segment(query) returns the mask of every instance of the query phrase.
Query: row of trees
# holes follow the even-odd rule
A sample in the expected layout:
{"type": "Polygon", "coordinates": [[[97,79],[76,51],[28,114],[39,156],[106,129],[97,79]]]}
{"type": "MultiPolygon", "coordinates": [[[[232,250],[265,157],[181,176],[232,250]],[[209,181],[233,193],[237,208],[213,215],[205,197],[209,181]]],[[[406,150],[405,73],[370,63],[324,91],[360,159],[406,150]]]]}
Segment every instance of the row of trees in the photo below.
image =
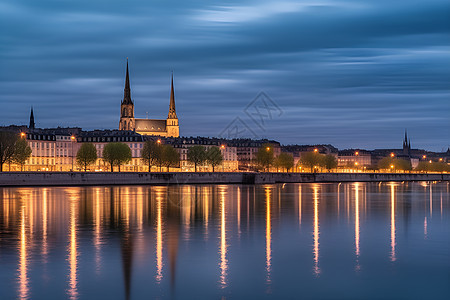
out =
{"type": "Polygon", "coordinates": [[[280,168],[288,171],[293,168],[294,164],[294,160],[292,155],[288,153],[282,153],[275,158],[273,147],[271,144],[265,144],[257,151],[255,161],[259,169],[266,171],[270,170],[270,167],[274,167],[278,169],[280,168]]]}
{"type": "Polygon", "coordinates": [[[447,164],[443,162],[429,162],[421,161],[415,169],[415,170],[419,171],[432,172],[450,172],[450,165],[447,164]]]}
{"type": "Polygon", "coordinates": [[[218,147],[211,147],[207,150],[202,146],[193,146],[189,148],[187,156],[188,161],[194,164],[195,173],[197,171],[197,167],[203,165],[207,164],[212,166],[213,172],[215,171],[215,167],[219,165],[223,162],[223,157],[221,152],[218,147]]]}
{"type": "Polygon", "coordinates": [[[147,164],[150,172],[152,166],[157,166],[161,172],[163,166],[170,170],[170,167],[178,167],[180,161],[178,152],[174,148],[169,145],[161,145],[160,143],[152,141],[146,141],[141,152],[141,157],[143,161],[147,164]]]}
{"type": "Polygon", "coordinates": [[[321,154],[317,152],[309,152],[302,155],[299,161],[299,166],[307,167],[309,168],[311,172],[313,172],[315,168],[324,168],[328,170],[334,169],[337,168],[338,164],[336,157],[330,154],[324,155],[326,154],[321,154]]]}
{"type": "Polygon", "coordinates": [[[22,171],[23,170],[23,166],[28,158],[31,156],[32,150],[28,145],[25,139],[21,137],[17,134],[13,132],[4,131],[0,131],[0,172],[4,171],[3,170],[3,165],[6,163],[10,164],[13,163],[20,165],[22,171]]]}
{"type": "MultiPolygon", "coordinates": [[[[5,163],[20,165],[22,170],[26,161],[31,155],[32,151],[24,138],[14,132],[0,131],[0,173],[5,163]]],[[[152,141],[146,141],[140,154],[141,158],[148,166],[150,171],[152,166],[159,167],[160,172],[164,166],[168,171],[172,167],[178,167],[180,162],[179,154],[173,147],[152,141]]],[[[282,153],[275,157],[272,144],[264,144],[256,154],[255,162],[260,169],[267,171],[272,167],[288,171],[294,167],[294,160],[292,154],[282,153]]],[[[212,166],[213,172],[218,165],[222,164],[223,157],[219,147],[211,147],[207,150],[202,146],[198,145],[188,148],[187,158],[194,166],[196,172],[198,167],[206,164],[212,166]]],[[[108,163],[112,172],[116,165],[120,171],[120,166],[132,160],[131,150],[125,143],[108,143],[103,149],[103,160],[108,163]]],[[[302,155],[296,167],[309,168],[311,172],[318,168],[330,170],[336,168],[338,164],[335,156],[321,154],[317,152],[309,152],[302,155]]],[[[75,162],[85,170],[97,161],[97,151],[93,143],[83,143],[77,153],[75,162]]],[[[378,168],[383,170],[401,170],[406,171],[413,170],[410,161],[394,157],[385,157],[378,164],[378,168]]],[[[415,171],[450,172],[450,166],[442,162],[429,162],[421,161],[415,171]]]]}
{"type": "MultiPolygon", "coordinates": [[[[141,152],[141,158],[148,167],[150,171],[153,166],[159,167],[160,172],[164,166],[169,172],[171,167],[179,167],[180,159],[178,152],[174,148],[169,145],[164,145],[158,142],[152,141],[145,142],[141,152]]],[[[188,149],[187,159],[194,164],[195,172],[199,166],[207,164],[212,166],[213,170],[223,162],[223,157],[219,147],[212,147],[207,150],[202,146],[193,146],[188,149]]],[[[108,143],[103,150],[103,160],[109,164],[112,172],[115,165],[118,167],[120,173],[120,166],[127,163],[131,160],[131,150],[126,144],[120,143],[108,143]]],[[[88,166],[96,162],[97,158],[97,153],[94,145],[90,143],[84,143],[78,151],[76,159],[78,165],[82,166],[86,172],[88,166]]]]}
{"type": "MultiPolygon", "coordinates": [[[[265,171],[270,170],[270,167],[275,167],[277,170],[281,168],[281,170],[288,171],[294,167],[294,159],[292,154],[283,152],[275,157],[273,147],[271,144],[264,144],[258,151],[256,155],[256,161],[255,161],[259,168],[265,171]]],[[[326,155],[315,152],[309,152],[302,155],[296,167],[302,166],[310,169],[311,173],[317,168],[324,168],[329,170],[336,168],[338,164],[335,156],[331,155],[326,155]]]]}
{"type": "Polygon", "coordinates": [[[378,162],[378,168],[382,170],[400,170],[407,171],[412,170],[412,167],[411,162],[403,159],[392,157],[385,157],[378,162]]]}

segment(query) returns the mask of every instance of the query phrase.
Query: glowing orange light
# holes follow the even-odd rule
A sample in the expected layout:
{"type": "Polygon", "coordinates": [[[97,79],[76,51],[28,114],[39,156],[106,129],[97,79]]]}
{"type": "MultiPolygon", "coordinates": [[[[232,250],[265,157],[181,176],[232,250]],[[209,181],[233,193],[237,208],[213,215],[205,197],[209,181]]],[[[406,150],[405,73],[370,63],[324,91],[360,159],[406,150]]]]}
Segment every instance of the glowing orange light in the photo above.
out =
{"type": "Polygon", "coordinates": [[[393,153],[391,153],[390,156],[393,157],[396,155],[393,153]]]}
{"type": "Polygon", "coordinates": [[[271,261],[272,257],[271,238],[271,206],[270,202],[271,198],[271,191],[269,187],[265,187],[266,201],[266,269],[267,275],[266,279],[267,283],[271,283],[271,265],[272,267],[271,261]]]}
{"type": "Polygon", "coordinates": [[[314,152],[318,152],[318,149],[316,148],[315,147],[314,152]]]}
{"type": "Polygon", "coordinates": [[[157,141],[158,144],[161,144],[161,140],[159,138],[157,141]]]}
{"type": "Polygon", "coordinates": [[[355,187],[355,252],[357,260],[357,264],[359,263],[358,261],[360,254],[360,224],[359,199],[359,186],[356,182],[355,187]]]}
{"type": "Polygon", "coordinates": [[[422,158],[425,159],[426,159],[426,155],[423,155],[422,158]]]}
{"type": "Polygon", "coordinates": [[[358,164],[358,162],[355,162],[355,166],[359,165],[358,164]]]}
{"type": "Polygon", "coordinates": [[[394,185],[391,185],[391,256],[390,254],[391,261],[396,261],[396,249],[395,251],[396,245],[396,230],[395,211],[395,194],[394,185]]]}
{"type": "Polygon", "coordinates": [[[225,147],[225,145],[221,145],[221,148],[224,149],[225,147]]]}
{"type": "Polygon", "coordinates": [[[313,229],[314,249],[313,253],[314,255],[314,272],[317,277],[320,273],[319,262],[319,202],[318,187],[316,184],[313,188],[314,210],[314,220],[313,224],[314,230],[313,229]]]}
{"type": "Polygon", "coordinates": [[[441,158],[439,158],[439,161],[443,161],[443,159],[441,158]]]}
{"type": "Polygon", "coordinates": [[[359,154],[358,150],[356,153],[355,151],[355,155],[358,156],[359,154]]]}
{"type": "Polygon", "coordinates": [[[25,137],[26,134],[24,132],[20,132],[22,133],[20,134],[22,138],[25,137]]]}
{"type": "Polygon", "coordinates": [[[390,168],[393,169],[394,167],[394,165],[390,165],[390,168]]]}
{"type": "Polygon", "coordinates": [[[75,140],[75,136],[72,135],[71,138],[71,140],[75,140]]]}
{"type": "Polygon", "coordinates": [[[429,160],[429,163],[432,163],[432,160],[429,160]]]}
{"type": "Polygon", "coordinates": [[[267,147],[266,150],[269,151],[270,151],[270,147],[267,147]]]}

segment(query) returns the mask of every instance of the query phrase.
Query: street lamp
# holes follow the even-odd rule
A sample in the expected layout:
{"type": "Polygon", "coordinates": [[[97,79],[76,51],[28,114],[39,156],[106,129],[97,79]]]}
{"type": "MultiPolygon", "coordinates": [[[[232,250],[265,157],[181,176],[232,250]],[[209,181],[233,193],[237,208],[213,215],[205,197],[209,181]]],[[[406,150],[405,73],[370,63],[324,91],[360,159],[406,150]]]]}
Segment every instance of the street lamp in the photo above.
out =
{"type": "Polygon", "coordinates": [[[161,144],[161,140],[159,138],[157,141],[158,144],[161,144]]]}
{"type": "Polygon", "coordinates": [[[27,135],[23,132],[22,131],[20,135],[21,137],[22,138],[23,138],[27,135]]]}
{"type": "Polygon", "coordinates": [[[394,165],[390,165],[391,170],[395,169],[394,168],[394,165]]]}
{"type": "Polygon", "coordinates": [[[267,147],[266,150],[269,151],[270,151],[270,147],[267,147]]]}
{"type": "Polygon", "coordinates": [[[72,145],[72,149],[71,153],[72,151],[71,155],[72,153],[71,157],[72,155],[72,160],[71,164],[72,164],[71,170],[73,173],[73,169],[74,161],[73,163],[74,157],[74,146],[75,136],[73,135],[71,137],[72,145]]]}
{"type": "Polygon", "coordinates": [[[316,152],[317,154],[318,150],[317,147],[316,149],[315,147],[314,152],[316,152]]]}
{"type": "Polygon", "coordinates": [[[393,153],[391,153],[390,156],[393,157],[396,155],[393,153]]]}
{"type": "MultiPolygon", "coordinates": [[[[222,170],[224,173],[224,163],[222,160],[222,170]]],[[[220,147],[221,149],[225,149],[225,145],[222,144],[220,147]]]]}
{"type": "Polygon", "coordinates": [[[423,155],[422,158],[425,159],[426,159],[426,155],[423,155]]]}
{"type": "Polygon", "coordinates": [[[358,156],[359,154],[359,152],[357,150],[355,153],[355,156],[358,156]]]}

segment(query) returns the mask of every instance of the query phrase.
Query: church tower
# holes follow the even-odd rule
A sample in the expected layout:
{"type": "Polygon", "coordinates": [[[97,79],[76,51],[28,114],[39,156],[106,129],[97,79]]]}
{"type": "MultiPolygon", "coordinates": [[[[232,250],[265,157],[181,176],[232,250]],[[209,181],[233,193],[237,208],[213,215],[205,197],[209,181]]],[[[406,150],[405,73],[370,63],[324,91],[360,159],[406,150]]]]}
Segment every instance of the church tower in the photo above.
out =
{"type": "Polygon", "coordinates": [[[131,94],[129,76],[128,61],[128,57],[127,60],[126,75],[124,93],[124,97],[122,101],[120,110],[121,114],[119,126],[119,130],[135,130],[134,106],[134,104],[131,98],[131,94]]]}
{"type": "Polygon", "coordinates": [[[30,118],[29,123],[29,127],[27,128],[31,129],[35,129],[35,123],[34,116],[33,107],[31,107],[30,118]]]}
{"type": "Polygon", "coordinates": [[[166,121],[166,125],[167,135],[169,137],[179,137],[179,127],[178,118],[176,113],[175,102],[174,90],[173,77],[173,72],[172,75],[171,86],[170,101],[168,117],[166,121]]]}
{"type": "Polygon", "coordinates": [[[410,138],[408,141],[407,132],[405,129],[405,137],[403,143],[403,154],[406,155],[410,156],[411,150],[410,138]]]}

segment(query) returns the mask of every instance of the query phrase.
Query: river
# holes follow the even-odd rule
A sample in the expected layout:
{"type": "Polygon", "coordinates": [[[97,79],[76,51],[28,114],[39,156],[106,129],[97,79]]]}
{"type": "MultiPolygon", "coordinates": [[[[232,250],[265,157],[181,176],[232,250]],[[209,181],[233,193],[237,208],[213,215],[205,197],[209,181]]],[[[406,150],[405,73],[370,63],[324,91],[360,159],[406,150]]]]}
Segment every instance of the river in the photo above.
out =
{"type": "Polygon", "coordinates": [[[359,183],[240,185],[200,185],[0,188],[0,299],[291,299],[448,299],[450,292],[450,217],[449,182],[406,182],[402,183],[359,183]]]}

